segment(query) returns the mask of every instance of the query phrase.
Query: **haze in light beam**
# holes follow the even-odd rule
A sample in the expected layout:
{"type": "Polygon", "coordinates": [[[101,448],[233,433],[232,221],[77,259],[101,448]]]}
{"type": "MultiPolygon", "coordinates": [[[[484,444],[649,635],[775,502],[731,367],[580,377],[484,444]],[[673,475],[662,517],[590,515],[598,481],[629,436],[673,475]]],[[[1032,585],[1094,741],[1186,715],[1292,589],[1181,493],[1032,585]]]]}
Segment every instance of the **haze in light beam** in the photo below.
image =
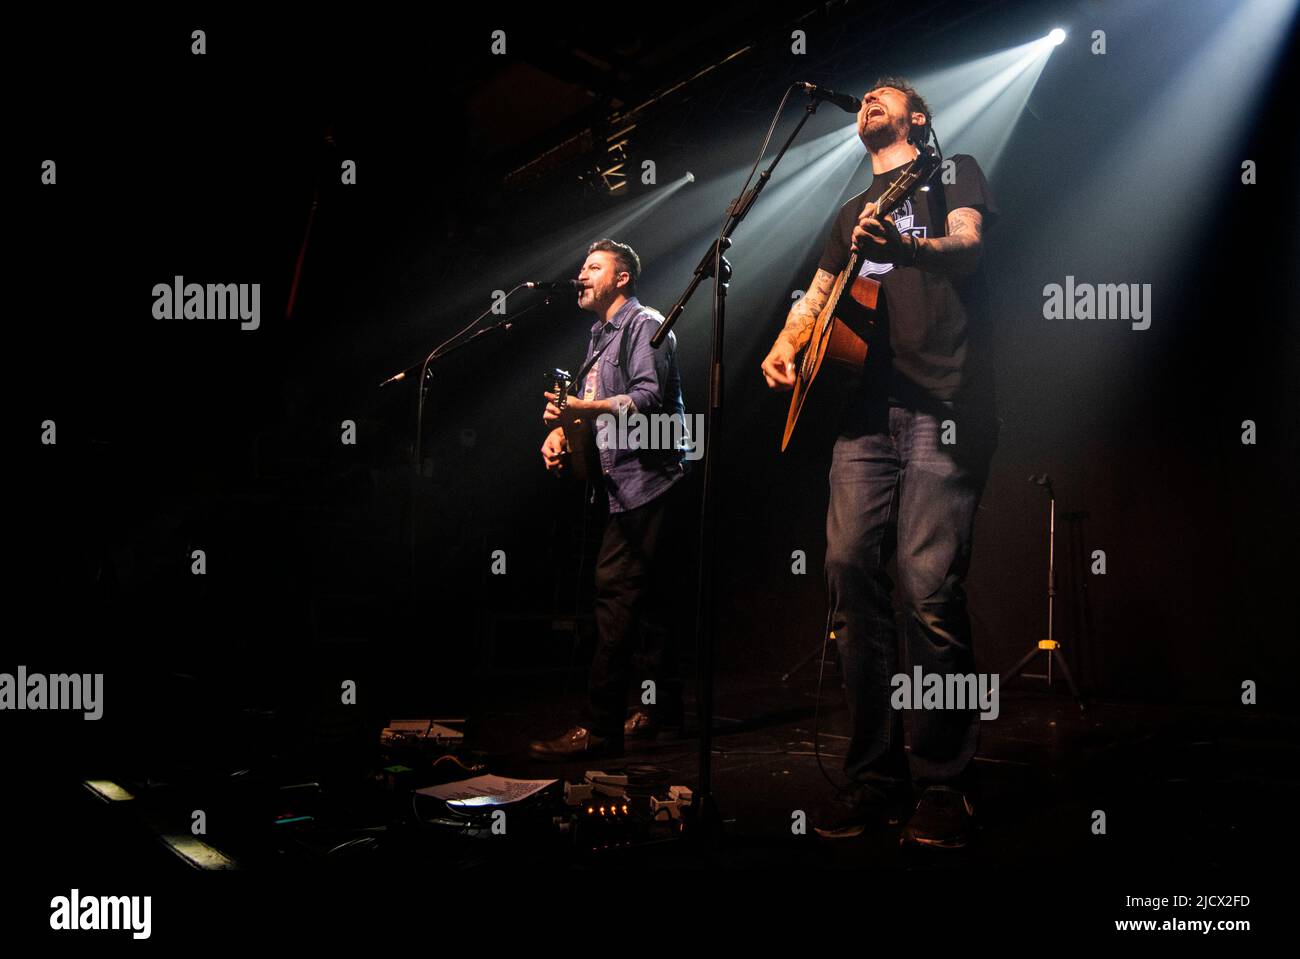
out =
{"type": "Polygon", "coordinates": [[[987,175],[991,176],[1035,85],[1056,45],[1046,38],[1037,40],[954,67],[917,77],[913,82],[931,107],[935,130],[945,154],[964,153],[974,156],[987,175]]]}
{"type": "MultiPolygon", "coordinates": [[[[674,181],[637,198],[587,218],[575,225],[567,226],[551,234],[536,238],[524,255],[511,261],[509,269],[520,277],[547,280],[580,264],[590,242],[605,237],[622,240],[634,226],[649,217],[651,213],[689,184],[684,175],[674,181]]],[[[497,278],[501,283],[516,282],[504,275],[497,278]]]]}
{"type": "Polygon", "coordinates": [[[1110,137],[1089,181],[1070,191],[1063,210],[1053,219],[1088,237],[1091,231],[1115,230],[1117,224],[1160,224],[1158,233],[1124,229],[1122,241],[1092,254],[1098,261],[1096,269],[1149,277],[1154,269],[1172,266],[1168,237],[1188,238],[1211,224],[1206,203],[1225,202],[1226,191],[1240,180],[1240,146],[1257,114],[1252,108],[1272,75],[1296,13],[1296,0],[1249,0],[1226,7],[1210,0],[1177,3],[1177,29],[1161,34],[1152,29],[1161,22],[1155,15],[1131,25],[1133,30],[1151,36],[1149,57],[1139,80],[1154,92],[1148,106],[1136,120],[1110,137]],[[1188,60],[1184,37],[1205,38],[1201,49],[1188,60]],[[1171,49],[1185,55],[1175,60],[1171,49]],[[1157,72],[1166,63],[1169,72],[1157,72]],[[1209,104],[1223,107],[1208,111],[1209,104]]]}

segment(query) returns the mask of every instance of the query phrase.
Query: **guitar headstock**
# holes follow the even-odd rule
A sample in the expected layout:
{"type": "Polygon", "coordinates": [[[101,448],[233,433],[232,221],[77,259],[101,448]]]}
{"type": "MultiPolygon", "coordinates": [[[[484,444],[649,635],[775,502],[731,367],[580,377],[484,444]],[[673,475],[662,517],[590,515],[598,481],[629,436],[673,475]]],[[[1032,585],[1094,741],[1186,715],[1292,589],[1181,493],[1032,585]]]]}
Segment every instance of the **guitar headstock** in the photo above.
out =
{"type": "Polygon", "coordinates": [[[555,393],[558,397],[557,406],[563,408],[572,389],[573,381],[570,372],[559,368],[556,368],[542,375],[547,385],[547,391],[555,393]]]}

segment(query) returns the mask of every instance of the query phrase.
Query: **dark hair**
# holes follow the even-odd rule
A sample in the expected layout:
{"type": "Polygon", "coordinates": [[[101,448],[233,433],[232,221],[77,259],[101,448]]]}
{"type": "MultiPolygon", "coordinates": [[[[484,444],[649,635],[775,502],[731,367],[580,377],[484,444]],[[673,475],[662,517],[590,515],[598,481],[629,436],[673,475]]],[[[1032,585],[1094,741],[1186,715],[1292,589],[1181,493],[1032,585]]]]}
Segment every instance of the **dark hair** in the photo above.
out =
{"type": "Polygon", "coordinates": [[[924,126],[913,125],[909,134],[909,140],[919,147],[929,141],[932,130],[931,111],[923,97],[914,89],[906,79],[899,77],[886,76],[876,80],[869,90],[888,87],[898,90],[906,96],[909,113],[922,113],[926,117],[924,126]]]}
{"type": "Polygon", "coordinates": [[[597,240],[591,244],[588,250],[588,254],[595,252],[607,252],[613,255],[621,272],[627,272],[631,278],[627,288],[628,295],[635,295],[640,271],[640,258],[631,246],[607,238],[597,240]]]}

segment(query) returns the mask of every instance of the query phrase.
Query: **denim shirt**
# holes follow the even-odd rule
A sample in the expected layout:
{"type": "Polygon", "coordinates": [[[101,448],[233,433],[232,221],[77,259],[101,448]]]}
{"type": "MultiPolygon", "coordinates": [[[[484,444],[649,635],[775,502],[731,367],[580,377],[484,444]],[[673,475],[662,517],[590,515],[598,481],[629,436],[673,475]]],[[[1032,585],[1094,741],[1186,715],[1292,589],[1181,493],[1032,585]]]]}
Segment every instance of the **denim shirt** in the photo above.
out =
{"type": "MultiPolygon", "coordinates": [[[[671,334],[659,349],[652,348],[649,341],[663,321],[662,315],[631,297],[608,322],[595,322],[583,365],[584,369],[598,346],[602,350],[596,363],[597,379],[596,399],[627,395],[639,415],[670,414],[685,422],[681,379],[675,351],[675,334],[671,334]]],[[[617,432],[597,427],[601,485],[608,496],[610,513],[633,510],[656,499],[686,474],[682,450],[628,449],[618,439],[617,432]]]]}

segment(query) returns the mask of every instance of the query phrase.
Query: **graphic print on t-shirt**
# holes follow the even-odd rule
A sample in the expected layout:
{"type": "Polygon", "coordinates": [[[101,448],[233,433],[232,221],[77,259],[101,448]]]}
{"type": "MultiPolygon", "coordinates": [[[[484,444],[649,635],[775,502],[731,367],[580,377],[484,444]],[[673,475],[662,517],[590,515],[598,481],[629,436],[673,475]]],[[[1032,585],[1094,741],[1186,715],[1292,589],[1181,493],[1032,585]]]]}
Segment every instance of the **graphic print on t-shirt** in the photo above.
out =
{"type": "MultiPolygon", "coordinates": [[[[915,217],[912,201],[909,197],[893,214],[893,219],[900,235],[914,234],[919,240],[927,237],[927,227],[914,225],[915,217]]],[[[891,263],[881,263],[864,258],[858,276],[877,276],[885,274],[893,270],[896,266],[891,263]]]]}

